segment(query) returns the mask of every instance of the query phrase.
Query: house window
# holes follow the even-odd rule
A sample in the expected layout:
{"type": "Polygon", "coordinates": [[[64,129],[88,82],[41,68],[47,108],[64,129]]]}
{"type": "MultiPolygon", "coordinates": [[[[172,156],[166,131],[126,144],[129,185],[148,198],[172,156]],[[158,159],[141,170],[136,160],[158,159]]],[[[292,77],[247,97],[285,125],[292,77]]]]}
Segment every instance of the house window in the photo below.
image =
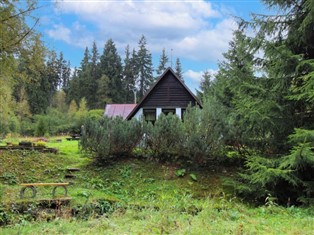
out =
{"type": "Polygon", "coordinates": [[[154,124],[156,120],[156,109],[143,109],[143,113],[145,120],[145,121],[152,122],[154,124]]]}
{"type": "Polygon", "coordinates": [[[171,114],[169,113],[176,114],[176,110],[174,109],[162,109],[162,113],[164,113],[166,115],[171,114]]]}

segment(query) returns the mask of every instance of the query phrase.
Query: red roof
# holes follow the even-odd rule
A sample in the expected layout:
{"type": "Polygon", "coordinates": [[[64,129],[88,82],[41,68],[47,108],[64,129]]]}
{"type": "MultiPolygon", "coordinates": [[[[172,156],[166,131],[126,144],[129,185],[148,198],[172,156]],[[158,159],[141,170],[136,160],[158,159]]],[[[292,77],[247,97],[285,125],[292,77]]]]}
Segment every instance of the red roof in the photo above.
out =
{"type": "Polygon", "coordinates": [[[104,115],[110,117],[115,117],[119,116],[123,118],[124,119],[128,118],[127,117],[132,111],[136,106],[136,104],[107,104],[106,106],[104,115]]]}

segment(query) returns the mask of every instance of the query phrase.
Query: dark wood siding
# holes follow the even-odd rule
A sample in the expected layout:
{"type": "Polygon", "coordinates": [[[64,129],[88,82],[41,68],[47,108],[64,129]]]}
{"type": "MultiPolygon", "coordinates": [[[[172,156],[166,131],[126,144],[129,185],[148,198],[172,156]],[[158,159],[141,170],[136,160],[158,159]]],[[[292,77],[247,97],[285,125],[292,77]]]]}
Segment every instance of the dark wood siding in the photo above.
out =
{"type": "Polygon", "coordinates": [[[171,72],[168,72],[158,84],[154,88],[148,95],[140,107],[146,108],[144,107],[177,107],[186,108],[190,103],[195,106],[195,99],[173,75],[171,72]]]}
{"type": "Polygon", "coordinates": [[[201,104],[193,94],[183,82],[176,76],[174,71],[169,67],[163,74],[156,82],[149,92],[148,92],[138,104],[132,111],[127,118],[129,120],[137,113],[140,108],[148,109],[163,108],[171,109],[176,108],[181,108],[185,109],[190,103],[193,106],[197,104],[201,109],[201,104]]]}

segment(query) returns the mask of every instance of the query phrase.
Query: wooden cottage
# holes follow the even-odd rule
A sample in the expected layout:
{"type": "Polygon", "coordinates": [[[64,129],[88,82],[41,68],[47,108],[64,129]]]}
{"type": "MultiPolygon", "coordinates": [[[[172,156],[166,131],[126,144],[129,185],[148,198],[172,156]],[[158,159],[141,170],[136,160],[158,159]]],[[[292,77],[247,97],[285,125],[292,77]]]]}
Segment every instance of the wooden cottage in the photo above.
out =
{"type": "MultiPolygon", "coordinates": [[[[158,117],[162,113],[167,114],[172,113],[177,115],[182,118],[185,111],[189,104],[193,106],[197,105],[201,107],[201,105],[197,98],[194,95],[175,73],[171,68],[167,68],[153,86],[142,99],[134,108],[130,109],[130,113],[126,115],[125,111],[122,116],[118,111],[115,116],[115,114],[107,115],[112,117],[116,116],[120,116],[128,120],[135,118],[139,119],[143,116],[145,120],[154,122],[158,117]]],[[[115,108],[121,111],[125,104],[111,104],[106,106],[106,110],[115,108]]]]}

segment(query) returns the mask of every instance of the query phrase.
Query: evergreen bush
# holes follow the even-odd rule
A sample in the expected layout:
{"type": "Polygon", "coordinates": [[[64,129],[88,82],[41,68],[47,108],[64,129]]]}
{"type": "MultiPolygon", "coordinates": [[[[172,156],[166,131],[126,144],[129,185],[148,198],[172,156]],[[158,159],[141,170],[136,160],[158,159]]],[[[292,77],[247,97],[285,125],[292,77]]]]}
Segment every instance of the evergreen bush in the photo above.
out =
{"type": "Polygon", "coordinates": [[[184,133],[182,121],[175,115],[171,114],[166,115],[161,113],[158,118],[154,124],[148,123],[145,124],[145,135],[147,146],[154,154],[154,156],[163,161],[173,161],[177,158],[183,155],[183,151],[184,133]]]}
{"type": "Polygon", "coordinates": [[[263,202],[269,193],[270,194],[278,199],[278,202],[282,204],[290,203],[299,204],[313,204],[314,200],[314,153],[313,149],[314,145],[314,131],[312,130],[296,129],[294,133],[289,136],[290,143],[294,145],[291,149],[289,154],[281,157],[275,156],[248,156],[246,162],[245,171],[238,176],[240,176],[238,180],[232,183],[237,194],[248,199],[260,202],[263,202]]]}
{"type": "Polygon", "coordinates": [[[205,102],[202,110],[198,107],[189,107],[186,112],[184,116],[184,120],[183,124],[184,130],[184,154],[188,160],[197,166],[207,163],[210,160],[217,159],[221,156],[224,145],[223,138],[224,134],[222,126],[222,121],[219,117],[221,111],[217,110],[214,110],[214,104],[210,102],[205,102]]]}
{"type": "Polygon", "coordinates": [[[46,116],[40,115],[38,115],[37,118],[37,120],[34,133],[35,136],[44,136],[49,133],[49,127],[48,122],[46,116]]]}
{"type": "Polygon", "coordinates": [[[83,129],[80,143],[81,147],[84,151],[89,153],[93,153],[96,160],[103,161],[122,156],[127,156],[131,155],[133,150],[140,141],[142,137],[142,131],[141,122],[136,120],[126,121],[121,118],[113,118],[104,117],[99,120],[95,120],[91,117],[86,119],[83,129]]]}

